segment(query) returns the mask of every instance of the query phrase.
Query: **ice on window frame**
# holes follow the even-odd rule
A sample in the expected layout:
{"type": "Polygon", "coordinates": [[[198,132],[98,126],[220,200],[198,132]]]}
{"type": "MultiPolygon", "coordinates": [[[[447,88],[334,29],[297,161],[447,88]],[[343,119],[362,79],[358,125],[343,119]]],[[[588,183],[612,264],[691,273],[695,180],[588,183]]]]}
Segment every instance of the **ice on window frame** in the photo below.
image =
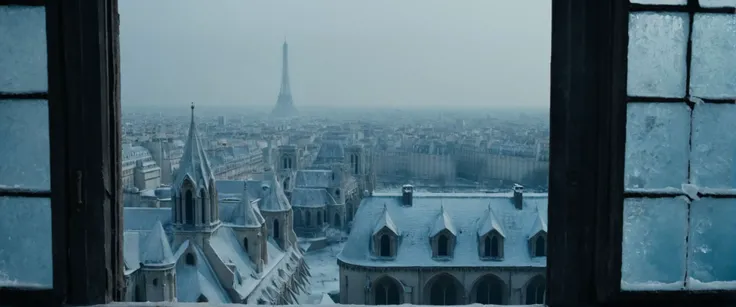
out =
{"type": "Polygon", "coordinates": [[[699,4],[703,7],[735,7],[736,5],[736,0],[699,0],[699,4]]]}
{"type": "Polygon", "coordinates": [[[667,13],[637,12],[629,14],[629,31],[627,91],[629,96],[668,97],[684,97],[686,92],[686,79],[687,69],[686,56],[689,26],[687,13],[667,13]]]}
{"type": "Polygon", "coordinates": [[[0,6],[0,92],[44,92],[48,90],[47,69],[47,53],[45,11],[45,7],[11,6],[0,6]]]}
{"type": "Polygon", "coordinates": [[[736,110],[736,105],[730,104],[716,104],[707,103],[695,105],[693,111],[690,162],[690,182],[704,188],[717,189],[736,188],[736,165],[733,160],[736,156],[736,110]]]}
{"type": "Polygon", "coordinates": [[[626,188],[650,189],[663,188],[679,188],[687,179],[689,159],[690,109],[685,103],[680,104],[660,103],[628,103],[627,108],[625,171],[624,183],[626,188]]]}
{"type": "Polygon", "coordinates": [[[38,189],[46,190],[50,189],[50,157],[48,111],[47,100],[0,100],[0,138],[2,142],[0,148],[0,187],[12,187],[38,189]]]}
{"type": "Polygon", "coordinates": [[[712,288],[721,288],[731,283],[732,289],[736,289],[736,260],[736,241],[730,239],[736,232],[736,223],[733,218],[736,214],[736,199],[720,198],[703,198],[692,202],[690,207],[689,254],[687,267],[689,280],[686,288],[697,290],[712,288]]]}
{"type": "Polygon", "coordinates": [[[686,265],[685,267],[687,224],[687,202],[681,197],[674,198],[640,198],[628,199],[624,201],[622,257],[622,275],[621,286],[623,290],[680,290],[684,285],[686,265]]]}
{"type": "Polygon", "coordinates": [[[0,286],[27,286],[49,288],[53,285],[53,272],[51,228],[51,211],[49,199],[41,198],[22,198],[0,197],[0,286]]]}
{"type": "Polygon", "coordinates": [[[690,83],[690,94],[697,97],[718,99],[723,98],[736,99],[736,14],[696,14],[693,21],[692,42],[691,76],[690,83]]]}

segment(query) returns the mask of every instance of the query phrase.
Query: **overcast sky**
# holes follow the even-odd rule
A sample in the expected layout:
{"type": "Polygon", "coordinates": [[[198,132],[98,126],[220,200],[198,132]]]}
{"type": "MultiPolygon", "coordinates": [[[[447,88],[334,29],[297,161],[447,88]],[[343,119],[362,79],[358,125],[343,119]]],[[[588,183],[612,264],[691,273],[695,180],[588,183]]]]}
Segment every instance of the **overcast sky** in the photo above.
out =
{"type": "Polygon", "coordinates": [[[495,107],[548,107],[551,13],[549,0],[220,0],[216,1],[188,0],[120,0],[121,25],[122,97],[124,106],[155,105],[188,105],[189,100],[204,106],[224,106],[237,105],[270,107],[275,103],[279,88],[281,68],[281,45],[284,39],[288,40],[291,87],[296,106],[372,106],[411,107],[432,106],[495,107]]]}

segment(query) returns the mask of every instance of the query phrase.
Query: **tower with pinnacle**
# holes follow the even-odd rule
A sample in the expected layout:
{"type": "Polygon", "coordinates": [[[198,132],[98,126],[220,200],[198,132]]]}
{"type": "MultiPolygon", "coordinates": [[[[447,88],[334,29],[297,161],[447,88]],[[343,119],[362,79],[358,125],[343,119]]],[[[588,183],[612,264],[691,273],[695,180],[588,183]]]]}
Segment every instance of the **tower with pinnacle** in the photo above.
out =
{"type": "Polygon", "coordinates": [[[272,111],[271,116],[277,118],[292,117],[297,115],[298,112],[294,105],[290,88],[288,68],[288,45],[285,40],[282,47],[282,73],[281,84],[276,105],[272,111]]]}

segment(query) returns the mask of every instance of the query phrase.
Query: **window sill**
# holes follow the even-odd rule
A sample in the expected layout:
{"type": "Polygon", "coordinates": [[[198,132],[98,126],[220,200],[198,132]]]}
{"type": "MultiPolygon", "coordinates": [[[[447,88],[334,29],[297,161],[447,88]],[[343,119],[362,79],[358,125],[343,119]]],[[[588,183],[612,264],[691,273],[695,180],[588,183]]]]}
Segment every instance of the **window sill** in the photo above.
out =
{"type": "MultiPolygon", "coordinates": [[[[192,307],[215,306],[241,307],[244,306],[266,306],[266,305],[246,304],[226,304],[192,303],[162,302],[116,302],[114,303],[90,306],[93,307],[192,307]]],[[[336,306],[334,307],[343,306],[357,307],[364,306],[374,306],[372,305],[358,305],[336,304],[325,304],[321,305],[298,305],[301,306],[306,306],[325,307],[336,306]]],[[[538,305],[503,305],[508,307],[539,306],[545,306],[537,304],[538,305]]],[[[401,306],[414,306],[421,307],[425,306],[430,307],[429,305],[422,305],[404,304],[401,306]]],[[[281,305],[268,305],[269,306],[283,306],[281,305]]],[[[285,306],[295,306],[293,305],[282,305],[285,306]]]]}

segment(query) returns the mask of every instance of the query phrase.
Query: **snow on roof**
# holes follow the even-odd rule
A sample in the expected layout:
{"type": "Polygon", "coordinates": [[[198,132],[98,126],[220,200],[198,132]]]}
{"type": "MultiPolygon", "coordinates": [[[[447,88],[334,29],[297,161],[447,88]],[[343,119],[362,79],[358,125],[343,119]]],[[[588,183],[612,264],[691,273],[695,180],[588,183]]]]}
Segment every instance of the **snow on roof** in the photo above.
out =
{"type": "Polygon", "coordinates": [[[353,226],[345,246],[338,256],[339,260],[349,264],[369,266],[410,267],[442,266],[459,267],[545,267],[546,257],[531,258],[527,240],[531,235],[530,231],[538,216],[546,225],[547,194],[533,195],[524,194],[524,207],[520,210],[516,209],[511,201],[512,193],[494,194],[477,193],[471,194],[453,193],[415,194],[412,206],[403,206],[399,193],[388,196],[374,196],[363,199],[355,216],[353,226]],[[439,214],[443,209],[456,229],[456,239],[455,252],[452,260],[439,262],[433,259],[430,243],[427,237],[439,214]],[[478,230],[483,227],[489,206],[493,210],[493,214],[504,234],[504,259],[497,261],[484,261],[478,255],[478,230]],[[386,216],[390,217],[396,228],[401,230],[396,257],[393,261],[375,260],[371,254],[369,243],[377,225],[386,216]]]}
{"type": "Polygon", "coordinates": [[[274,212],[283,212],[291,209],[291,206],[275,173],[274,172],[270,172],[267,177],[269,180],[268,184],[263,183],[262,187],[264,192],[261,198],[260,207],[261,211],[274,212]]]}
{"type": "Polygon", "coordinates": [[[209,189],[209,184],[210,180],[214,181],[214,176],[212,170],[197,129],[194,116],[194,105],[191,106],[192,111],[189,132],[183,154],[179,162],[179,169],[177,170],[173,184],[174,189],[180,188],[186,179],[193,180],[196,188],[203,187],[209,189]]]}
{"type": "Polygon", "coordinates": [[[372,233],[374,235],[383,229],[387,228],[393,232],[398,235],[400,234],[388,211],[385,202],[382,213],[377,220],[372,233]]]}
{"type": "Polygon", "coordinates": [[[488,208],[484,214],[482,222],[479,227],[477,232],[478,236],[483,236],[494,230],[498,232],[502,237],[506,237],[504,233],[503,228],[497,219],[489,202],[488,208]]]}
{"type": "Polygon", "coordinates": [[[542,232],[547,232],[547,226],[546,217],[542,217],[542,213],[538,213],[534,221],[534,223],[530,230],[530,236],[536,235],[537,233],[542,232]]]}
{"type": "Polygon", "coordinates": [[[173,264],[175,261],[166,235],[160,221],[156,221],[151,232],[147,235],[141,248],[142,249],[141,262],[145,265],[166,265],[173,264]]]}
{"type": "Polygon", "coordinates": [[[125,271],[125,275],[132,273],[140,267],[140,232],[131,232],[125,231],[123,241],[124,246],[123,251],[125,271]]]}
{"type": "Polygon", "coordinates": [[[241,198],[243,187],[244,183],[248,192],[248,195],[252,201],[253,200],[260,198],[262,191],[261,187],[263,182],[259,180],[217,180],[216,185],[218,196],[218,198],[222,200],[222,199],[230,197],[234,197],[241,198]]]}
{"type": "MultiPolygon", "coordinates": [[[[177,289],[176,294],[178,302],[196,302],[200,295],[204,295],[210,303],[231,303],[230,298],[225,294],[227,293],[220,285],[212,269],[206,259],[204,254],[197,245],[193,245],[192,248],[195,253],[196,261],[195,265],[190,265],[183,261],[179,261],[176,266],[176,285],[177,289]]],[[[180,248],[181,253],[189,246],[189,241],[185,241],[180,248]]]]}
{"type": "Polygon", "coordinates": [[[266,221],[256,207],[255,209],[246,188],[247,187],[245,181],[242,184],[243,189],[242,191],[241,198],[233,213],[232,219],[232,223],[238,226],[243,226],[251,228],[259,228],[266,221]]]}
{"type": "Polygon", "coordinates": [[[291,198],[291,202],[292,206],[297,207],[322,207],[329,204],[334,204],[334,199],[329,196],[326,189],[318,188],[295,188],[292,192],[291,198]]]}
{"type": "Polygon", "coordinates": [[[326,188],[330,187],[332,180],[332,170],[299,170],[296,174],[295,186],[303,188],[326,188]]]}
{"type": "Polygon", "coordinates": [[[255,265],[250,259],[247,253],[241,248],[237,238],[231,229],[227,227],[220,227],[209,240],[209,245],[223,264],[233,264],[236,269],[233,273],[240,276],[240,282],[235,282],[232,286],[243,298],[247,297],[260,281],[260,277],[256,277],[255,265]]]}
{"type": "Polygon", "coordinates": [[[447,214],[444,209],[444,205],[440,205],[440,212],[436,215],[436,219],[432,229],[430,231],[429,236],[432,237],[445,230],[447,230],[454,235],[457,236],[457,231],[454,226],[451,219],[447,214]]]}

